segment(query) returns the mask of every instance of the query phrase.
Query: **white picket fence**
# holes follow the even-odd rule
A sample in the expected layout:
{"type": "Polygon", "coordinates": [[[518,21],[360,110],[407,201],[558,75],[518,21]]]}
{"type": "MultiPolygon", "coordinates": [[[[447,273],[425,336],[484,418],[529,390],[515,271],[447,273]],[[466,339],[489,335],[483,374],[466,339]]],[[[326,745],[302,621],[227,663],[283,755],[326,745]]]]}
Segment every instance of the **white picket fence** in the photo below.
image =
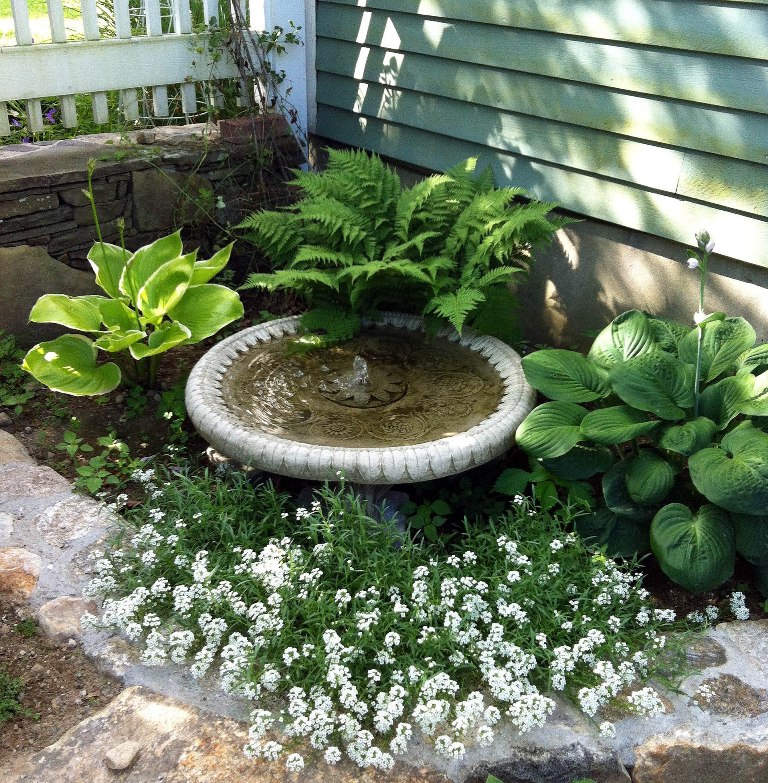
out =
{"type": "MultiPolygon", "coordinates": [[[[182,114],[192,116],[203,108],[205,92],[215,80],[238,78],[239,73],[228,52],[222,50],[220,60],[211,56],[206,33],[193,33],[190,0],[161,0],[133,0],[108,0],[113,16],[107,36],[99,29],[100,0],[80,0],[82,34],[75,39],[68,30],[62,0],[47,0],[51,43],[34,43],[26,0],[11,0],[15,37],[15,45],[0,46],[0,137],[11,133],[8,102],[15,101],[25,103],[27,129],[34,134],[45,129],[41,98],[57,97],[61,123],[70,129],[79,125],[75,96],[89,94],[96,124],[108,122],[107,91],[118,91],[123,118],[129,122],[139,119],[142,109],[148,105],[152,116],[163,118],[169,116],[169,86],[180,98],[182,114]],[[152,101],[139,99],[148,92],[152,101]]],[[[255,31],[269,29],[276,23],[288,28],[287,17],[281,11],[292,11],[291,21],[302,24],[305,4],[282,0],[232,0],[238,2],[250,29],[255,31]]],[[[307,61],[293,53],[288,59],[289,85],[307,80],[307,61]]],[[[219,7],[217,0],[201,0],[205,23],[218,19],[219,7]]],[[[299,108],[300,121],[306,119],[306,98],[299,108]]],[[[306,96],[306,88],[299,93],[306,96]]]]}

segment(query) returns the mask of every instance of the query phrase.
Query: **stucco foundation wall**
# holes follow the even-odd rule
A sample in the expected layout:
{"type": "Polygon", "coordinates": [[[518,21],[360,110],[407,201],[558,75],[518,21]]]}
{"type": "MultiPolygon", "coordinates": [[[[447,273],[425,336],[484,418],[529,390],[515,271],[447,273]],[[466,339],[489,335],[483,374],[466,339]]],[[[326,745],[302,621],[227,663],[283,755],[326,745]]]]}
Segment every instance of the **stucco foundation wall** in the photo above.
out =
{"type": "MultiPolygon", "coordinates": [[[[568,347],[589,345],[594,335],[619,313],[634,308],[693,325],[692,315],[698,309],[699,275],[687,267],[686,248],[696,244],[692,233],[689,246],[599,221],[585,220],[559,231],[550,247],[539,251],[528,282],[519,288],[524,332],[528,340],[568,347]]],[[[768,340],[768,269],[717,255],[717,237],[713,236],[716,246],[710,262],[705,304],[705,312],[721,311],[747,319],[754,327],[760,340],[768,340]]]]}

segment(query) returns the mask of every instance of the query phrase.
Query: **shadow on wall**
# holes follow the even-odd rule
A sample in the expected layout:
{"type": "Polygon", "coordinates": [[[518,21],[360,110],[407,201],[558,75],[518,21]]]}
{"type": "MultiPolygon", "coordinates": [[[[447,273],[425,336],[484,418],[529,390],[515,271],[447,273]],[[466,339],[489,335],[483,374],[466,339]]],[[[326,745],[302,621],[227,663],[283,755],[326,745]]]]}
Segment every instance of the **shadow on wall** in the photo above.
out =
{"type": "MultiPolygon", "coordinates": [[[[586,220],[559,230],[550,248],[538,251],[528,282],[519,289],[525,338],[533,342],[566,347],[588,347],[596,333],[622,311],[638,309],[693,326],[692,316],[698,305],[698,274],[688,270],[684,245],[597,221],[586,220]]],[[[753,325],[760,339],[768,339],[768,270],[714,255],[711,262],[705,302],[705,312],[720,310],[731,316],[742,316],[753,325]]]]}

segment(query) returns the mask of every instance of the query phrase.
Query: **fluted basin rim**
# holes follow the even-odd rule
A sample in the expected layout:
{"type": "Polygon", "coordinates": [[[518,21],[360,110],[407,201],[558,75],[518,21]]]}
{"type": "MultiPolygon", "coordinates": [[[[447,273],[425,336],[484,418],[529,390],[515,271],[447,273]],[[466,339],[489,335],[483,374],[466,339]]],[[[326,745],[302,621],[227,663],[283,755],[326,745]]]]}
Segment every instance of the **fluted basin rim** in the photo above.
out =
{"type": "MultiPolygon", "coordinates": [[[[481,465],[507,451],[514,444],[514,432],[534,405],[535,392],[525,380],[518,353],[498,339],[465,331],[462,336],[445,329],[435,338],[455,342],[485,357],[502,379],[503,393],[497,409],[481,423],[463,432],[416,445],[379,447],[319,446],[287,439],[246,426],[227,406],[221,392],[222,378],[235,359],[256,345],[268,343],[298,333],[299,316],[269,322],[248,328],[225,339],[209,350],[192,369],[186,388],[187,413],[200,434],[221,454],[243,464],[281,475],[310,480],[337,480],[341,474],[349,482],[379,485],[417,482],[445,477],[481,465]]],[[[420,317],[384,312],[375,324],[424,332],[424,324],[420,317]]]]}

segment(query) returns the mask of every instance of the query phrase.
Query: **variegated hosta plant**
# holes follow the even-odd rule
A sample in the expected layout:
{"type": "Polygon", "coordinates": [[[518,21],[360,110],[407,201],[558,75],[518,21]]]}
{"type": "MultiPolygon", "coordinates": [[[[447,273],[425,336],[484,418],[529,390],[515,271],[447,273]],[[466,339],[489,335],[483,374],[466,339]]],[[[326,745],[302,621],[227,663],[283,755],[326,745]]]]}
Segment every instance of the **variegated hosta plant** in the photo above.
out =
{"type": "Polygon", "coordinates": [[[538,463],[560,479],[583,481],[601,475],[602,496],[591,513],[576,522],[580,534],[594,539],[612,556],[628,556],[651,549],[667,576],[694,593],[712,589],[731,577],[737,552],[754,565],[761,590],[768,591],[768,344],[755,345],[756,335],[748,321],[715,313],[692,329],[634,310],[619,315],[596,339],[587,355],[555,348],[534,352],[521,360],[527,381],[550,400],[534,409],[518,428],[517,443],[538,463]]]}
{"type": "Polygon", "coordinates": [[[150,387],[155,383],[158,357],[176,346],[197,343],[243,315],[243,307],[238,294],[229,288],[207,282],[228,264],[232,245],[228,245],[206,260],[197,260],[197,251],[184,253],[180,232],[159,239],[133,253],[106,242],[96,242],[87,257],[105,295],[69,296],[61,294],[47,294],[39,298],[29,315],[32,322],[55,323],[86,334],[67,334],[33,347],[24,358],[23,367],[39,381],[53,390],[73,395],[100,395],[114,390],[122,380],[121,366],[114,362],[100,363],[97,359],[99,350],[114,354],[131,381],[150,387]]]}

